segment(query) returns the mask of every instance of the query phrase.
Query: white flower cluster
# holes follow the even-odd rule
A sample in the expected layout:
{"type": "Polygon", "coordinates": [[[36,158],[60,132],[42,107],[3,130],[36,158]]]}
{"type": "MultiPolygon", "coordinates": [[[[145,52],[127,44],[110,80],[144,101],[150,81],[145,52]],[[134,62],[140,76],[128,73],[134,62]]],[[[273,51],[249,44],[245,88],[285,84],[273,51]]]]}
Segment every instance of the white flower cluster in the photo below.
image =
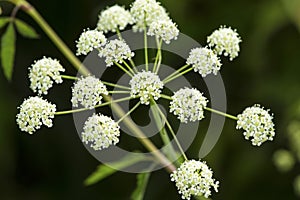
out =
{"type": "Polygon", "coordinates": [[[166,44],[169,44],[171,40],[176,40],[179,34],[179,31],[176,24],[171,21],[173,20],[169,19],[164,19],[166,20],[161,20],[155,21],[150,24],[149,29],[147,33],[150,36],[155,36],[162,39],[166,44]]]}
{"type": "Polygon", "coordinates": [[[174,93],[172,97],[172,101],[170,103],[170,112],[177,116],[180,121],[186,123],[189,121],[193,122],[197,120],[200,120],[204,118],[204,110],[203,112],[204,107],[206,107],[208,100],[203,95],[201,92],[194,88],[190,89],[191,88],[183,88],[174,93]]]}
{"type": "Polygon", "coordinates": [[[211,195],[211,188],[213,187],[216,192],[218,192],[219,182],[214,180],[213,177],[213,171],[209,168],[205,162],[193,160],[188,160],[181,164],[179,168],[170,175],[171,177],[171,181],[175,182],[176,186],[178,190],[181,195],[182,199],[190,199],[192,195],[199,196],[203,196],[207,198],[211,195]]]}
{"type": "Polygon", "coordinates": [[[164,7],[161,6],[160,3],[154,0],[135,0],[131,6],[130,12],[134,20],[135,25],[133,26],[133,30],[136,31],[144,31],[145,25],[149,27],[151,23],[155,21],[162,20],[166,20],[170,19],[164,7]]]}
{"type": "Polygon", "coordinates": [[[61,65],[58,60],[50,58],[43,57],[43,58],[35,62],[29,69],[29,75],[30,83],[31,81],[30,87],[33,91],[38,93],[39,95],[43,94],[47,94],[49,89],[53,86],[53,82],[54,82],[58,84],[63,82],[63,81],[60,75],[60,72],[64,72],[65,70],[61,65]]]}
{"type": "Polygon", "coordinates": [[[214,51],[218,54],[220,55],[224,54],[224,56],[229,56],[230,60],[232,60],[236,57],[237,57],[240,50],[239,44],[241,41],[241,39],[239,35],[236,31],[237,30],[233,30],[229,27],[222,26],[217,30],[216,30],[209,36],[208,36],[207,40],[209,47],[214,47],[214,51]]]}
{"type": "Polygon", "coordinates": [[[268,110],[264,110],[264,109],[260,107],[261,106],[257,104],[253,106],[247,108],[242,112],[244,113],[237,115],[237,119],[238,117],[236,129],[243,129],[244,131],[244,136],[246,140],[247,140],[251,139],[252,145],[256,146],[260,146],[263,143],[268,140],[272,141],[275,134],[274,127],[274,123],[272,122],[273,116],[269,114],[268,110]]]}
{"type": "Polygon", "coordinates": [[[110,31],[113,32],[117,32],[117,30],[124,30],[127,25],[129,24],[133,24],[133,20],[131,15],[129,11],[125,10],[126,9],[118,5],[114,5],[114,6],[108,8],[100,13],[99,18],[99,20],[97,26],[98,30],[103,31],[106,33],[110,31]]]}
{"type": "Polygon", "coordinates": [[[84,30],[81,34],[78,40],[76,45],[77,50],[76,55],[86,55],[91,52],[95,49],[97,49],[105,45],[107,40],[102,31],[95,30],[91,30],[87,29],[89,30],[84,30]]]}
{"type": "Polygon", "coordinates": [[[33,134],[36,130],[41,128],[42,124],[48,127],[52,127],[52,120],[56,111],[56,105],[48,102],[40,97],[29,97],[28,99],[24,100],[24,101],[19,108],[20,110],[16,117],[16,121],[22,131],[28,132],[29,134],[33,134]]]}
{"type": "Polygon", "coordinates": [[[140,97],[141,103],[147,105],[150,103],[150,98],[152,97],[156,100],[160,98],[160,94],[162,89],[163,89],[163,83],[160,79],[159,76],[152,72],[148,71],[143,71],[134,75],[134,76],[130,81],[129,83],[131,87],[131,95],[133,98],[138,97],[140,97]]]}
{"type": "Polygon", "coordinates": [[[126,59],[130,59],[134,56],[134,52],[132,52],[130,48],[126,43],[124,40],[116,39],[109,41],[102,50],[99,51],[99,57],[105,57],[105,61],[108,67],[112,66],[115,63],[113,62],[122,63],[122,61],[126,59]]]}
{"type": "Polygon", "coordinates": [[[89,77],[81,78],[75,82],[73,87],[72,90],[72,97],[71,102],[74,107],[78,107],[79,102],[83,107],[91,109],[98,105],[102,103],[101,101],[103,97],[100,95],[105,94],[107,96],[108,92],[105,85],[97,78],[93,76],[87,76],[89,77]]]}
{"type": "Polygon", "coordinates": [[[195,72],[199,72],[200,75],[202,75],[202,77],[206,77],[206,75],[213,73],[215,76],[220,69],[222,64],[221,64],[220,60],[216,54],[210,49],[206,47],[199,47],[201,48],[196,48],[192,49],[190,53],[186,63],[193,66],[195,72]]]}
{"type": "Polygon", "coordinates": [[[109,117],[105,116],[101,114],[95,114],[95,113],[90,117],[88,118],[84,125],[82,135],[82,142],[86,143],[87,145],[90,141],[91,143],[90,147],[95,150],[99,150],[107,148],[111,145],[115,145],[119,142],[119,138],[118,137],[120,136],[119,125],[113,120],[109,117]]]}

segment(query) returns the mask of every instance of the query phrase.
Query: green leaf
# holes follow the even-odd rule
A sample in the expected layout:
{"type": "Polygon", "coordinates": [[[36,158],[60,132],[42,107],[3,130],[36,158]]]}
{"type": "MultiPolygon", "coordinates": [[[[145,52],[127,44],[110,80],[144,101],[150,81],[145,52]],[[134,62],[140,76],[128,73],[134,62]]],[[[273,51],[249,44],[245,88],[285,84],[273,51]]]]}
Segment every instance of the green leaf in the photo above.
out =
{"type": "Polygon", "coordinates": [[[14,60],[15,52],[15,32],[13,24],[14,23],[10,23],[7,28],[1,39],[1,57],[2,67],[5,75],[8,80],[11,80],[12,76],[14,60]]]}
{"type": "Polygon", "coordinates": [[[141,173],[137,175],[137,186],[132,195],[131,196],[131,200],[143,200],[146,189],[150,176],[151,173],[141,173]]]}
{"type": "Polygon", "coordinates": [[[8,17],[1,17],[0,20],[0,29],[6,25],[10,20],[10,18],[8,17]]]}
{"type": "Polygon", "coordinates": [[[131,154],[127,156],[120,160],[115,162],[109,163],[106,165],[103,164],[99,165],[95,172],[94,172],[84,181],[84,185],[88,186],[96,183],[113,174],[120,170],[135,164],[141,161],[147,160],[146,159],[146,157],[139,154],[131,154]]]}
{"type": "Polygon", "coordinates": [[[34,39],[39,38],[39,36],[33,28],[29,25],[23,21],[18,19],[16,19],[15,22],[16,27],[18,32],[23,36],[25,37],[34,39]]]}

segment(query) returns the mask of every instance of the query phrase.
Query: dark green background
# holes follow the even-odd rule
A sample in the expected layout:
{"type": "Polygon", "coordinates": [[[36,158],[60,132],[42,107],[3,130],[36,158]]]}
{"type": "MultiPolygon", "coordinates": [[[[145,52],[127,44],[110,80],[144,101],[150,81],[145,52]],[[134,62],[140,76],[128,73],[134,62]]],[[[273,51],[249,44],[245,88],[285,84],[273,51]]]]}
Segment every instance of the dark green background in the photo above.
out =
{"type": "MultiPolygon", "coordinates": [[[[292,186],[293,177],[300,173],[299,164],[290,173],[278,173],[272,162],[272,155],[275,150],[286,145],[286,125],[295,116],[294,106],[300,99],[299,87],[300,63],[300,28],[297,24],[300,20],[300,3],[291,5],[292,0],[208,0],[163,0],[162,2],[182,32],[192,37],[204,45],[207,36],[215,29],[224,24],[237,28],[242,38],[240,57],[229,63],[225,60],[221,71],[226,87],[229,113],[238,114],[246,107],[258,103],[270,108],[275,115],[276,133],[275,141],[266,143],[260,147],[253,147],[250,142],[243,139],[241,132],[236,130],[233,121],[227,120],[221,138],[212,152],[205,158],[214,171],[216,179],[220,180],[220,192],[213,195],[213,199],[234,200],[296,199],[292,186]]],[[[64,66],[69,74],[77,74],[69,63],[29,17],[19,11],[18,16],[37,28],[41,36],[40,40],[30,40],[17,37],[17,52],[13,80],[8,82],[0,71],[0,199],[6,200],[17,199],[99,199],[103,200],[128,199],[135,186],[135,174],[118,173],[93,186],[83,187],[83,180],[100,164],[87,151],[82,144],[74,128],[72,116],[57,117],[54,121],[55,126],[51,129],[43,128],[33,135],[29,135],[20,131],[15,122],[15,116],[18,112],[17,108],[27,96],[34,95],[29,88],[28,67],[33,61],[45,55],[58,58],[64,66]]],[[[130,1],[108,1],[84,0],[78,1],[66,0],[38,1],[30,1],[70,47],[74,52],[75,42],[83,28],[92,27],[96,26],[98,11],[116,3],[129,5],[130,1]]],[[[173,183],[170,183],[168,175],[165,171],[157,171],[151,176],[150,183],[146,193],[146,200],[159,199],[179,199],[173,183]]],[[[60,110],[70,108],[70,90],[71,82],[66,81],[63,85],[54,87],[47,98],[51,101],[56,102],[60,110]]],[[[196,159],[203,135],[195,141],[194,148],[188,151],[189,157],[196,159]]],[[[12,8],[7,4],[3,4],[6,10],[12,8]]]]}

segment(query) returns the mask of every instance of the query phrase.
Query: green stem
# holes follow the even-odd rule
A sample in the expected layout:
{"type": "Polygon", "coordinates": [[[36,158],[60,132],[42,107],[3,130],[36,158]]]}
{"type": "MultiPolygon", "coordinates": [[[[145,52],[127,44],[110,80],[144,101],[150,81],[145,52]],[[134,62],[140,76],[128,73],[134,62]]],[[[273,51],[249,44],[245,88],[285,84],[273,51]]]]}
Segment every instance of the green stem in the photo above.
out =
{"type": "MultiPolygon", "coordinates": [[[[87,108],[79,108],[81,109],[76,109],[65,111],[59,111],[54,114],[56,115],[62,115],[76,113],[89,110],[91,109],[87,108]]],[[[109,105],[113,103],[116,103],[129,100],[133,98],[129,97],[126,97],[124,98],[123,98],[116,100],[108,102],[103,103],[95,106],[93,107],[96,108],[103,107],[109,105]]]]}
{"type": "Polygon", "coordinates": [[[172,97],[169,96],[164,94],[160,94],[161,98],[163,98],[167,100],[171,100],[172,101],[173,100],[172,97]]]}
{"type": "Polygon", "coordinates": [[[159,108],[157,108],[158,106],[155,101],[151,97],[151,104],[150,102],[151,108],[151,110],[153,114],[154,118],[158,128],[162,127],[162,128],[159,132],[163,142],[168,147],[167,150],[168,157],[172,160],[177,160],[177,157],[176,152],[172,146],[171,142],[166,130],[163,126],[162,120],[159,113],[158,112],[159,108]]]}
{"type": "Polygon", "coordinates": [[[158,60],[156,64],[156,68],[154,72],[157,74],[158,74],[161,64],[162,58],[161,48],[162,44],[162,39],[159,41],[157,41],[158,45],[158,60]]]}
{"type": "Polygon", "coordinates": [[[188,67],[189,67],[189,64],[187,64],[183,66],[171,74],[162,81],[165,81],[171,78],[179,73],[184,70],[188,67]]]}
{"type": "Polygon", "coordinates": [[[153,73],[157,72],[156,71],[157,66],[158,64],[159,56],[160,52],[159,54],[161,46],[160,45],[157,36],[156,38],[157,51],[156,55],[153,69],[153,73]]]}
{"type": "Polygon", "coordinates": [[[131,77],[133,77],[133,74],[132,74],[121,65],[119,63],[115,62],[113,63],[116,65],[123,71],[128,75],[131,77]]]}
{"type": "Polygon", "coordinates": [[[137,107],[141,104],[140,100],[133,108],[122,117],[119,119],[117,123],[118,123],[118,124],[128,116],[137,108],[139,108],[137,107]]]}
{"type": "Polygon", "coordinates": [[[109,91],[109,94],[128,94],[131,92],[129,91],[109,91]]]}
{"type": "Polygon", "coordinates": [[[184,75],[185,74],[191,71],[192,69],[193,71],[193,68],[189,68],[191,69],[188,69],[170,78],[162,82],[165,84],[172,81],[177,78],[184,75]]]}
{"type": "Polygon", "coordinates": [[[226,117],[234,120],[238,120],[239,119],[235,116],[222,112],[211,108],[205,107],[204,109],[213,113],[215,113],[226,117]]]}
{"type": "Polygon", "coordinates": [[[176,135],[173,130],[172,127],[168,121],[166,117],[158,106],[157,105],[157,110],[158,108],[159,113],[163,119],[166,123],[169,129],[169,130],[171,133],[179,149],[185,160],[189,160],[188,159],[181,145],[176,136],[176,135]]]}
{"type": "Polygon", "coordinates": [[[118,36],[119,39],[122,40],[123,40],[121,33],[118,27],[116,31],[116,32],[118,36]]]}
{"type": "Polygon", "coordinates": [[[130,72],[134,75],[135,73],[131,67],[127,64],[127,62],[122,59],[123,64],[128,68],[130,72]]]}
{"type": "Polygon", "coordinates": [[[78,80],[78,77],[71,76],[67,75],[62,75],[60,76],[64,79],[72,80],[76,80],[74,81],[78,80]]]}
{"type": "Polygon", "coordinates": [[[147,72],[149,67],[148,64],[148,49],[147,34],[147,28],[145,24],[144,31],[144,48],[145,60],[146,70],[147,72]]]}
{"type": "Polygon", "coordinates": [[[60,38],[42,17],[33,6],[32,6],[26,1],[22,1],[18,0],[20,1],[12,1],[14,2],[21,3],[22,7],[21,7],[27,14],[31,16],[42,29],[47,35],[51,40],[70,62],[80,73],[86,76],[91,73],[89,71],[73,53],[60,38]]]}

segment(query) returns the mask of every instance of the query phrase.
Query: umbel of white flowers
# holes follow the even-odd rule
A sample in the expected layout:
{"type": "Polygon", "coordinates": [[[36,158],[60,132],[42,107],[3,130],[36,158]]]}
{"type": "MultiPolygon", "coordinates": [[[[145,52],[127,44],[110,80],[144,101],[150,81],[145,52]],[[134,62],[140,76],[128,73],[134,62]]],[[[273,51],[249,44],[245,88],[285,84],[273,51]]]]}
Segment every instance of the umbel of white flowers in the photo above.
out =
{"type": "Polygon", "coordinates": [[[133,24],[133,19],[129,11],[128,12],[125,8],[118,5],[114,5],[101,12],[99,15],[99,19],[98,21],[97,28],[99,31],[103,31],[104,33],[111,32],[115,33],[115,32],[124,30],[128,24],[133,24]]]}
{"type": "MultiPolygon", "coordinates": [[[[170,111],[183,123],[198,121],[203,119],[208,100],[200,91],[194,88],[183,88],[175,92],[172,97],[161,94],[163,90],[165,81],[170,81],[173,77],[162,81],[156,72],[133,69],[125,62],[129,60],[134,67],[132,59],[135,55],[121,35],[120,31],[124,30],[131,24],[133,31],[144,31],[145,37],[152,36],[161,44],[167,45],[177,39],[180,31],[161,4],[155,0],[135,0],[127,11],[123,6],[115,5],[100,12],[97,26],[94,30],[84,29],[76,42],[76,55],[86,55],[94,50],[98,52],[99,57],[104,58],[106,63],[106,67],[117,66],[131,76],[129,91],[131,98],[139,98],[141,104],[148,105],[151,99],[157,100],[162,97],[170,100],[170,111]],[[104,34],[110,32],[117,33],[119,39],[108,40],[104,34]],[[127,69],[121,66],[126,65],[127,69]]],[[[236,30],[226,26],[222,26],[207,37],[207,44],[202,47],[192,48],[186,61],[187,67],[205,77],[211,74],[216,75],[222,66],[219,56],[228,56],[230,61],[238,56],[240,49],[239,44],[242,40],[236,30]]],[[[213,172],[204,161],[186,160],[178,169],[171,173],[171,177],[183,199],[190,199],[192,195],[209,197],[214,189],[217,193],[219,184],[213,177],[213,172]]],[[[258,146],[268,140],[272,140],[275,134],[274,130],[273,117],[268,110],[256,105],[245,109],[243,113],[237,116],[237,129],[243,129],[245,138],[258,146]]],[[[102,150],[119,142],[120,130],[119,124],[109,117],[101,114],[94,114],[85,121],[81,135],[82,142],[87,144],[95,150],[102,150]]],[[[21,130],[32,134],[43,125],[51,128],[53,119],[56,112],[56,106],[40,97],[30,97],[21,104],[20,111],[17,115],[17,122],[21,130]]],[[[92,109],[102,104],[103,95],[108,95],[107,88],[100,79],[90,75],[86,77],[81,77],[76,80],[72,88],[72,107],[82,106],[86,109],[92,109]]],[[[46,94],[53,84],[63,82],[60,73],[65,71],[56,59],[44,58],[31,65],[29,76],[31,83],[30,88],[39,95],[46,94]]],[[[180,74],[183,71],[176,71],[180,74]]]]}
{"type": "Polygon", "coordinates": [[[148,105],[150,102],[150,97],[154,98],[154,100],[158,100],[160,97],[161,90],[163,89],[163,83],[160,79],[159,76],[152,72],[148,71],[143,71],[138,73],[130,80],[129,84],[131,87],[131,93],[130,93],[133,98],[138,97],[140,97],[140,100],[142,104],[148,105]]]}
{"type": "Polygon", "coordinates": [[[176,186],[178,190],[181,195],[182,199],[190,200],[192,195],[199,196],[203,196],[207,198],[211,195],[212,187],[218,193],[219,181],[213,180],[213,172],[207,165],[204,161],[188,160],[181,164],[179,168],[170,175],[171,181],[175,182],[176,186]]]}
{"type": "Polygon", "coordinates": [[[180,121],[186,123],[189,121],[192,122],[199,121],[204,118],[204,113],[203,109],[207,104],[208,100],[203,95],[201,92],[194,88],[190,89],[191,88],[183,88],[174,93],[172,97],[172,101],[170,103],[170,112],[177,116],[180,121]]]}
{"type": "Polygon", "coordinates": [[[48,90],[53,86],[53,82],[57,83],[58,84],[63,82],[63,81],[60,75],[60,72],[64,72],[65,70],[61,65],[58,60],[50,58],[43,57],[43,58],[39,60],[34,62],[34,64],[30,67],[29,68],[29,75],[30,83],[31,81],[30,88],[34,91],[32,92],[36,92],[40,95],[45,94],[43,95],[48,95],[48,90]]]}
{"type": "Polygon", "coordinates": [[[255,145],[259,146],[263,143],[268,140],[272,141],[275,134],[274,124],[272,120],[273,120],[273,116],[269,114],[269,110],[265,110],[262,108],[257,104],[254,105],[254,106],[246,108],[243,112],[244,113],[237,115],[237,119],[238,117],[236,129],[243,129],[244,131],[244,136],[246,140],[251,140],[252,143],[255,147],[255,145]]]}
{"type": "Polygon", "coordinates": [[[87,145],[90,141],[91,145],[90,146],[95,150],[99,150],[107,148],[111,145],[116,145],[119,141],[119,134],[120,136],[119,126],[116,122],[109,117],[105,116],[101,114],[95,114],[95,113],[90,117],[88,118],[84,125],[82,135],[82,142],[86,143],[87,145]]]}
{"type": "Polygon", "coordinates": [[[38,129],[40,129],[42,125],[44,125],[48,127],[52,127],[53,123],[52,124],[52,120],[56,111],[56,105],[48,102],[48,101],[43,99],[40,97],[29,97],[28,99],[24,100],[24,102],[19,106],[20,111],[17,115],[17,117],[16,121],[22,131],[29,132],[27,133],[32,134],[38,129]]]}
{"type": "Polygon", "coordinates": [[[105,85],[97,78],[93,76],[89,76],[87,77],[82,77],[77,81],[75,82],[73,87],[72,90],[72,98],[71,100],[73,107],[78,107],[78,104],[81,104],[83,107],[91,109],[98,105],[102,103],[102,94],[108,95],[108,92],[105,85]]]}

